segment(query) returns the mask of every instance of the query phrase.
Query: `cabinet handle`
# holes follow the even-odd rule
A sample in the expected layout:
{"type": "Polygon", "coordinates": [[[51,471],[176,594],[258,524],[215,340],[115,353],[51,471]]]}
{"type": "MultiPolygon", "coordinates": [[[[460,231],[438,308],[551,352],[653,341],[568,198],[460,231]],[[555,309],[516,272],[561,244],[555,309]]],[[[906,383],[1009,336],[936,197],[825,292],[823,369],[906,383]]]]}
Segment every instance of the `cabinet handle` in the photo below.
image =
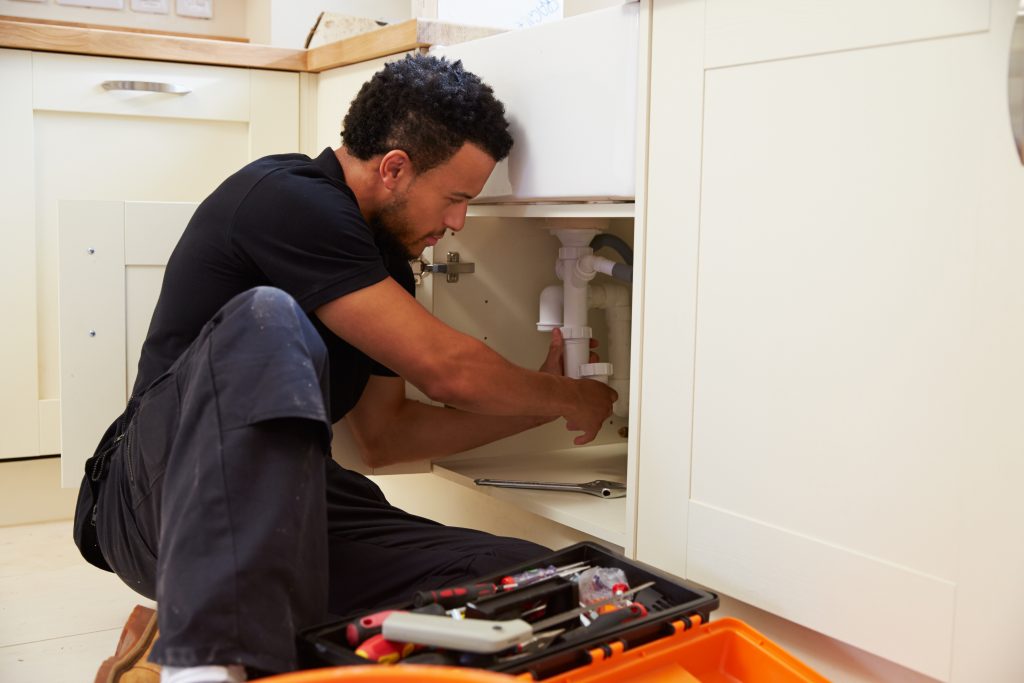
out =
{"type": "Polygon", "coordinates": [[[1024,164],[1024,0],[1021,0],[1020,8],[1016,17],[1011,46],[1008,89],[1011,124],[1018,155],[1024,164]]]}
{"type": "Polygon", "coordinates": [[[155,82],[149,81],[117,80],[106,80],[101,85],[106,90],[116,90],[139,91],[154,92],[180,95],[184,95],[190,93],[192,89],[170,83],[155,82]]]}

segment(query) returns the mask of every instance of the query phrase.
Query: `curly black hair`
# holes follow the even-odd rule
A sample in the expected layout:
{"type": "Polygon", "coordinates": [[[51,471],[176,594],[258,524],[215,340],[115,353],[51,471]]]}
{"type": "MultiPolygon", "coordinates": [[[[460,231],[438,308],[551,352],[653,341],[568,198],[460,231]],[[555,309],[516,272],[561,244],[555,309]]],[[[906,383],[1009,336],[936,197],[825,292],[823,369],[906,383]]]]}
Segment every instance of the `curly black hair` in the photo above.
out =
{"type": "Polygon", "coordinates": [[[494,97],[493,90],[472,73],[465,70],[461,62],[419,54],[388,64],[364,84],[351,104],[343,122],[342,141],[349,152],[359,159],[366,160],[394,149],[405,150],[416,170],[422,172],[447,162],[466,141],[477,145],[498,162],[507,156],[513,143],[503,104],[494,97]]]}

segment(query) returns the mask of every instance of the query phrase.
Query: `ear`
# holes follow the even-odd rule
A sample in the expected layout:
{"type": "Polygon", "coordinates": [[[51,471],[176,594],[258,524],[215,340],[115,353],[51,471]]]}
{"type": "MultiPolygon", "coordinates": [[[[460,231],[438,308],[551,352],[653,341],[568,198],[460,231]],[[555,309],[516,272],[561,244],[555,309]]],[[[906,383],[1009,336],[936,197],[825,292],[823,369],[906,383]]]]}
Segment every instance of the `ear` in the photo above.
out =
{"type": "Polygon", "coordinates": [[[390,151],[383,156],[380,162],[378,171],[383,185],[389,190],[394,191],[401,184],[412,177],[413,171],[410,158],[405,151],[395,149],[390,151]]]}

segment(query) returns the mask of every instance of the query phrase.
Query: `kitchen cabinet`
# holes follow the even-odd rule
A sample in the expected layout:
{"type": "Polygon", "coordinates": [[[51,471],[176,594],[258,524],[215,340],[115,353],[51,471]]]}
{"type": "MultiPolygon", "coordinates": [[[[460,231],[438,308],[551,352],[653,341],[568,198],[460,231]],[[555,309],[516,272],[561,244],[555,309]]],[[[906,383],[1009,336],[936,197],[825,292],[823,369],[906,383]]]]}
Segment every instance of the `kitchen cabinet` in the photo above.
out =
{"type": "MultiPolygon", "coordinates": [[[[574,24],[530,29],[534,37],[502,35],[434,50],[432,54],[465,61],[466,67],[483,78],[505,103],[516,141],[511,158],[500,164],[470,211],[464,230],[423,253],[426,261],[444,261],[448,252],[458,252],[462,261],[475,263],[476,271],[451,284],[438,275],[424,277],[416,293],[420,302],[446,323],[481,340],[513,362],[526,367],[538,367],[546,354],[549,336],[536,330],[539,295],[544,287],[558,282],[553,271],[560,243],[547,230],[562,224],[589,225],[608,230],[632,243],[635,187],[639,12],[635,4],[577,19],[574,24]],[[564,56],[600,44],[600,64],[582,63],[564,56]],[[549,160],[572,158],[577,172],[566,174],[549,160]],[[539,65],[509,72],[508,61],[520,62],[530,55],[539,65]],[[581,76],[603,74],[602,88],[596,88],[581,76]],[[607,137],[607,145],[593,147],[594,135],[607,137]],[[568,83],[574,84],[573,94],[566,93],[568,83]]],[[[476,477],[556,481],[625,480],[628,469],[626,419],[611,419],[593,446],[575,449],[562,421],[435,463],[410,463],[370,471],[358,460],[343,424],[335,427],[334,457],[350,468],[376,475],[432,471],[437,477],[489,495],[620,548],[628,544],[631,499],[603,500],[577,494],[482,488],[473,484],[476,477]]],[[[322,72],[316,85],[317,143],[308,153],[338,144],[341,118],[361,85],[388,61],[405,57],[399,55],[322,72]]],[[[596,335],[607,345],[600,310],[592,313],[596,335]]],[[[429,400],[411,386],[409,396],[429,400]]]]}
{"type": "Polygon", "coordinates": [[[771,17],[754,3],[711,1],[705,3],[653,2],[644,318],[637,557],[938,680],[1017,680],[1024,667],[1009,641],[1022,635],[1015,616],[1024,554],[997,539],[1015,537],[1021,504],[1004,482],[1019,479],[1020,421],[1007,413],[1020,405],[1020,354],[1007,346],[1020,338],[1021,276],[1008,265],[1020,258],[1024,181],[1007,120],[1006,67],[1016,2],[928,4],[885,3],[895,22],[869,22],[881,4],[797,4],[771,17]]]}
{"type": "MultiPolygon", "coordinates": [[[[0,457],[19,457],[61,452],[59,433],[58,296],[58,201],[68,199],[82,199],[198,201],[229,174],[252,158],[295,149],[298,143],[298,74],[280,72],[7,50],[0,52],[0,68],[11,75],[11,97],[4,97],[6,172],[18,176],[0,186],[0,192],[9,216],[10,260],[17,265],[3,276],[10,293],[18,292],[18,303],[10,307],[15,316],[11,353],[4,353],[5,382],[0,394],[6,416],[12,417],[0,438],[0,457]],[[162,82],[189,91],[183,94],[106,89],[103,82],[162,82]]],[[[63,473],[65,486],[80,476],[78,470],[63,473]]]]}

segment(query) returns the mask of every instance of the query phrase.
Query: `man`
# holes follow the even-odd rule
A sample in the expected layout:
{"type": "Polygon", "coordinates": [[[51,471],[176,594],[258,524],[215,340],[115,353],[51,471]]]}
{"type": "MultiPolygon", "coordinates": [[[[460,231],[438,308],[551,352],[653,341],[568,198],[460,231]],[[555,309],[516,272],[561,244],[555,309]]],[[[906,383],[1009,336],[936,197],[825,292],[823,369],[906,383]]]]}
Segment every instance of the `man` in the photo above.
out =
{"type": "Polygon", "coordinates": [[[110,428],[87,466],[75,521],[76,541],[88,560],[117,574],[135,590],[158,601],[160,634],[151,659],[163,665],[163,681],[235,681],[256,673],[285,671],[295,668],[294,633],[326,617],[399,599],[417,590],[455,584],[547,552],[533,543],[438,525],[392,507],[371,480],[341,468],[329,457],[330,423],[345,418],[366,462],[375,466],[460,452],[563,416],[581,444],[592,439],[609,413],[616,394],[603,384],[560,376],[561,343],[556,334],[543,373],[516,368],[481,343],[440,323],[416,302],[409,260],[464,223],[468,204],[512,145],[503,108],[488,87],[457,63],[418,55],[387,66],[362,87],[345,118],[341,147],[312,159],[299,154],[272,156],[253,162],[228,179],[199,206],[169,261],[127,410],[110,428]],[[405,399],[404,380],[455,411],[405,399]]]}

